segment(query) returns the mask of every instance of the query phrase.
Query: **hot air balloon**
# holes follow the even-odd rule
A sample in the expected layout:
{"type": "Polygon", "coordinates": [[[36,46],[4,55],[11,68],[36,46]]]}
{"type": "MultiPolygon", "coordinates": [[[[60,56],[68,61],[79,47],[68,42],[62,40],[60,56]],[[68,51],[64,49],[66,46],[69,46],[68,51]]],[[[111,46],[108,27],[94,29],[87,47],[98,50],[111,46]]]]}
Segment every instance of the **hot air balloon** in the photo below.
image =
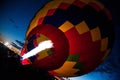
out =
{"type": "Polygon", "coordinates": [[[33,49],[37,46],[39,42],[46,40],[50,40],[54,43],[53,44],[54,47],[43,51],[29,58],[22,60],[23,65],[30,64],[36,67],[48,70],[51,75],[62,77],[73,77],[82,75],[90,72],[100,65],[106,58],[112,49],[112,46],[114,42],[114,25],[112,21],[112,17],[110,13],[106,7],[101,3],[96,0],[53,0],[49,2],[35,14],[35,16],[30,23],[28,29],[26,33],[26,42],[21,53],[21,55],[23,55],[33,49]]]}

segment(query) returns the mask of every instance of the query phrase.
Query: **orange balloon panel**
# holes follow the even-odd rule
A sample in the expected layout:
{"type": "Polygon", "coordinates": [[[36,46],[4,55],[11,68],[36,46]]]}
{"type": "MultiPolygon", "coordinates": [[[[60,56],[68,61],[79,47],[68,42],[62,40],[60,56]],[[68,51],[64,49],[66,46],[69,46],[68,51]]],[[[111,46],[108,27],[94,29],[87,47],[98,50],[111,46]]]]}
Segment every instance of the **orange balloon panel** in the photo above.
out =
{"type": "MultiPolygon", "coordinates": [[[[82,75],[87,73],[93,70],[102,63],[110,52],[114,41],[114,28],[111,15],[110,14],[108,10],[99,2],[95,0],[54,0],[49,2],[41,9],[37,13],[31,22],[26,33],[27,41],[29,36],[29,35],[33,35],[33,33],[31,33],[32,30],[37,28],[37,30],[41,35],[45,35],[46,38],[52,40],[53,37],[56,40],[55,41],[55,42],[60,44],[59,49],[61,49],[57,52],[52,54],[56,54],[58,53],[60,55],[56,55],[57,58],[54,57],[54,59],[53,63],[48,63],[47,64],[47,60],[49,62],[50,59],[46,57],[47,58],[40,59],[44,62],[42,63],[38,63],[42,61],[36,61],[38,62],[34,65],[38,65],[40,69],[41,68],[45,66],[47,66],[47,68],[51,68],[50,64],[51,65],[54,63],[58,64],[64,64],[61,66],[59,66],[59,68],[53,70],[49,70],[49,73],[56,76],[66,77],[70,77],[82,75]],[[59,30],[63,34],[61,35],[65,37],[64,38],[57,34],[59,30]],[[61,63],[61,61],[59,59],[59,58],[64,59],[61,63]],[[47,32],[51,31],[52,29],[52,34],[51,34],[47,32]],[[69,54],[67,57],[67,52],[69,52],[69,54]],[[53,31],[52,28],[54,27],[55,28],[53,31]],[[52,36],[52,38],[49,37],[49,35],[52,36]],[[63,55],[66,55],[64,58],[63,55]],[[63,63],[63,62],[65,59],[65,62],[63,63]],[[41,65],[46,64],[43,66],[41,65]],[[44,33],[41,32],[45,31],[44,32],[44,33]],[[41,29],[42,26],[42,31],[41,29]],[[49,34],[47,35],[44,34],[49,34]],[[46,59],[45,61],[43,60],[46,59]],[[66,46],[67,44],[67,48],[66,46]]],[[[28,43],[31,44],[33,44],[33,42],[28,43]]],[[[44,52],[44,56],[45,54],[47,52],[44,52]]],[[[37,34],[37,32],[36,33],[34,34],[37,34]]],[[[54,47],[55,48],[58,46],[54,47]]],[[[56,66],[55,64],[54,67],[56,66]]]]}

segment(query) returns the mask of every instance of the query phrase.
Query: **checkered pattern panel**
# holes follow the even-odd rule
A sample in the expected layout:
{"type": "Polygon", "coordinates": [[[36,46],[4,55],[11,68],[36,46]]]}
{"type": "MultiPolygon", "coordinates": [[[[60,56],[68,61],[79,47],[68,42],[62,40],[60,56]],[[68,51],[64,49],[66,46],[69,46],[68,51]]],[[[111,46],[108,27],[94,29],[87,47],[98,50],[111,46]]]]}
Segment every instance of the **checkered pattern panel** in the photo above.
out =
{"type": "Polygon", "coordinates": [[[112,47],[114,39],[114,31],[113,27],[112,18],[109,12],[101,3],[96,0],[53,0],[45,5],[35,16],[29,26],[26,36],[28,36],[29,32],[34,28],[39,25],[44,24],[50,24],[64,32],[64,33],[67,38],[69,42],[70,48],[70,52],[68,58],[62,67],[56,70],[50,72],[53,73],[57,73],[54,75],[61,76],[67,76],[67,77],[71,76],[75,76],[83,74],[93,70],[96,67],[104,60],[109,53],[112,47]],[[72,67],[70,67],[68,69],[68,65],[72,67]]]}

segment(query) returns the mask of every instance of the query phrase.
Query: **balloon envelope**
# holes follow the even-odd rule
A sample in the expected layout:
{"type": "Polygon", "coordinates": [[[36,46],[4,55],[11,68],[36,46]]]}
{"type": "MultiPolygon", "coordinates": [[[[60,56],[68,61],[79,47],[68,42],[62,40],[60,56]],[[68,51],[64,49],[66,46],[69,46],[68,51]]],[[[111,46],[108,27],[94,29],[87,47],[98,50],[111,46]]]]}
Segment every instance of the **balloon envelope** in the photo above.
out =
{"type": "MultiPolygon", "coordinates": [[[[110,52],[111,51],[114,40],[114,27],[112,22],[112,18],[108,10],[99,2],[95,0],[55,0],[48,2],[43,8],[39,10],[31,22],[26,33],[26,39],[27,43],[24,45],[29,47],[27,48],[30,48],[29,43],[32,47],[36,47],[32,44],[35,42],[30,42],[29,41],[30,35],[41,35],[46,37],[54,42],[54,44],[59,44],[59,47],[55,46],[54,47],[56,51],[54,54],[54,48],[53,50],[53,54],[50,55],[50,56],[56,54],[56,57],[53,57],[49,58],[49,56],[39,60],[35,59],[38,57],[33,58],[36,60],[31,63],[35,65],[33,66],[37,66],[40,68],[44,68],[50,71],[48,72],[56,76],[67,77],[79,76],[87,73],[93,70],[102,63],[110,52]],[[54,38],[54,40],[51,39],[54,38]],[[56,64],[54,65],[51,64],[56,64]],[[60,64],[59,66],[57,65],[60,64]],[[55,67],[53,68],[50,67],[55,67]]],[[[24,51],[24,47],[22,52],[23,54],[29,50],[24,51]]],[[[42,53],[45,57],[46,53],[46,52],[42,53]]],[[[32,40],[36,40],[38,38],[36,38],[32,40]]]]}

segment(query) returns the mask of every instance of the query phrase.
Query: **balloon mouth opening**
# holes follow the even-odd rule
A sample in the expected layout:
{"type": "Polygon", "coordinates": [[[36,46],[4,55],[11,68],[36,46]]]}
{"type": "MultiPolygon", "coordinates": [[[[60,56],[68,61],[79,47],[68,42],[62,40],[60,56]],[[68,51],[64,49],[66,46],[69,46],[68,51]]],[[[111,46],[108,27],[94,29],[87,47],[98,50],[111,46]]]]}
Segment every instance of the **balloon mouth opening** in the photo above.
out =
{"type": "Polygon", "coordinates": [[[26,38],[26,41],[20,55],[21,56],[20,61],[21,59],[21,64],[24,65],[30,65],[34,67],[46,69],[51,70],[55,69],[59,67],[64,63],[68,56],[69,50],[69,46],[68,41],[64,33],[60,30],[52,25],[48,24],[41,24],[43,25],[35,26],[37,27],[33,29],[26,38]],[[45,65],[49,64],[53,66],[53,68],[50,68],[50,69],[45,65]],[[62,56],[55,58],[55,57],[59,55],[63,55],[62,56]],[[56,63],[60,62],[60,64],[56,64],[56,63]],[[64,50],[62,53],[61,50],[64,50]],[[59,57],[63,57],[63,59],[61,58],[59,57]],[[51,64],[52,63],[53,63],[55,64],[51,64]]]}

